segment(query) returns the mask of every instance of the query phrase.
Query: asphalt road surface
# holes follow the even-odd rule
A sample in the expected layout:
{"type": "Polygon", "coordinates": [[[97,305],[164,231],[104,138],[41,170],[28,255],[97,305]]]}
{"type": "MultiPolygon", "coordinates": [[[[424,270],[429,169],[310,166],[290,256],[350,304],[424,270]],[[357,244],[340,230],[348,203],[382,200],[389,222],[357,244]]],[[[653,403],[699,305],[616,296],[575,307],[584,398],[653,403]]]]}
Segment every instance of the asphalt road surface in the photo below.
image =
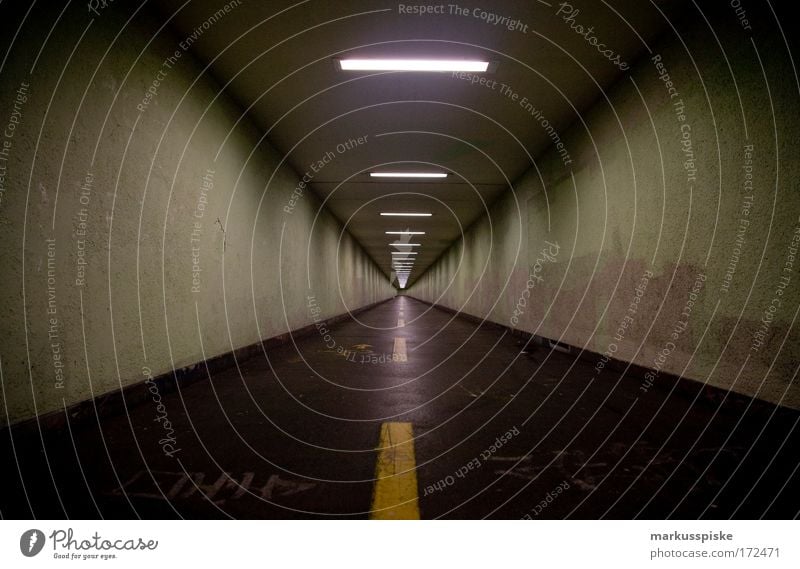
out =
{"type": "Polygon", "coordinates": [[[691,390],[672,391],[674,381],[665,379],[646,392],[640,390],[641,378],[609,370],[597,375],[592,362],[572,354],[527,345],[498,326],[475,323],[402,295],[331,327],[327,338],[316,331],[187,386],[129,408],[129,412],[50,432],[2,432],[3,452],[18,460],[5,463],[0,508],[3,518],[532,518],[791,518],[796,516],[797,474],[797,413],[786,409],[743,405],[739,399],[693,395],[691,390]]]}

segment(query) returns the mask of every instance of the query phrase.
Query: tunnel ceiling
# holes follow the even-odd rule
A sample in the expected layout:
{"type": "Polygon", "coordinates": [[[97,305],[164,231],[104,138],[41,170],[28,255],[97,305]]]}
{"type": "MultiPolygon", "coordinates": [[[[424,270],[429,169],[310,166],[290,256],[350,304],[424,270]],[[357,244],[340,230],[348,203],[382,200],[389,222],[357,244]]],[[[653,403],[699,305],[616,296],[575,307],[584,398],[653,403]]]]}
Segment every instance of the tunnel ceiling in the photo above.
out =
{"type": "MultiPolygon", "coordinates": [[[[562,135],[622,72],[571,26],[582,25],[615,49],[629,66],[647,50],[646,46],[679,12],[678,1],[621,0],[586,3],[566,22],[556,2],[493,1],[480,11],[479,5],[458,5],[468,11],[453,15],[449,4],[441,4],[443,14],[416,15],[401,14],[398,2],[379,1],[243,2],[201,33],[191,49],[246,112],[298,174],[312,174],[311,186],[388,276],[392,238],[384,231],[409,229],[427,232],[413,240],[422,244],[409,282],[420,276],[503,191],[533,165],[531,160],[554,143],[541,122],[544,118],[562,135]],[[377,57],[482,58],[498,63],[494,72],[483,74],[485,85],[447,73],[372,73],[340,71],[333,58],[344,56],[377,57]],[[446,179],[427,183],[374,181],[367,172],[392,167],[441,169],[451,173],[446,179]],[[379,212],[430,211],[433,217],[414,219],[380,217],[379,212]],[[521,22],[514,30],[487,22],[489,13],[521,22]],[[324,161],[316,173],[311,165],[324,161]],[[525,98],[535,110],[525,109],[525,98]]],[[[160,7],[178,37],[186,38],[221,7],[215,0],[163,0],[160,7]]]]}

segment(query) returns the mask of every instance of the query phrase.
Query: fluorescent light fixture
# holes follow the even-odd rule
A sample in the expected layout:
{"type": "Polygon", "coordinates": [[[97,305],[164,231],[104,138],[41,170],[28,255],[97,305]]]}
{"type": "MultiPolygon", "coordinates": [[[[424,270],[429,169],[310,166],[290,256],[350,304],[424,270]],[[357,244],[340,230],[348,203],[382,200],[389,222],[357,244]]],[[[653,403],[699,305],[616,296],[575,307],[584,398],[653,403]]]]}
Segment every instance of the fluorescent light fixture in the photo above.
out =
{"type": "Polygon", "coordinates": [[[406,246],[411,247],[421,246],[421,244],[419,243],[406,243],[394,242],[389,244],[394,247],[406,246]]]}
{"type": "Polygon", "coordinates": [[[403,71],[426,72],[486,72],[489,68],[490,62],[477,60],[416,59],[390,59],[356,58],[338,59],[341,70],[347,71],[403,71]]]}
{"type": "Polygon", "coordinates": [[[424,235],[425,233],[426,232],[416,231],[386,231],[385,233],[388,235],[424,235]]]}
{"type": "Polygon", "coordinates": [[[383,212],[379,214],[382,216],[403,217],[431,217],[433,213],[416,213],[408,212],[404,213],[396,212],[383,212]]]}
{"type": "Polygon", "coordinates": [[[379,178],[445,178],[449,175],[445,172],[370,172],[370,177],[379,178]]]}
{"type": "Polygon", "coordinates": [[[415,252],[391,252],[391,255],[416,255],[419,253],[415,252]]]}

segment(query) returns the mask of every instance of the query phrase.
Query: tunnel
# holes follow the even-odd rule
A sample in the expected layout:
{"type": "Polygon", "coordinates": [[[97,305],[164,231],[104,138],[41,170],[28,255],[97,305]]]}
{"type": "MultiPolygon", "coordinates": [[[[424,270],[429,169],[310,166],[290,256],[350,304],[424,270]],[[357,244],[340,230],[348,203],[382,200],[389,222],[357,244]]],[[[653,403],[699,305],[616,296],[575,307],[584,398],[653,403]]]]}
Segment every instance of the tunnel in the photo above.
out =
{"type": "Polygon", "coordinates": [[[215,0],[92,1],[75,3],[5,2],[0,6],[0,244],[3,254],[0,425],[4,485],[0,515],[5,520],[332,520],[490,520],[796,520],[799,511],[798,444],[800,340],[800,198],[798,26],[790,1],[591,0],[435,3],[215,0]]]}

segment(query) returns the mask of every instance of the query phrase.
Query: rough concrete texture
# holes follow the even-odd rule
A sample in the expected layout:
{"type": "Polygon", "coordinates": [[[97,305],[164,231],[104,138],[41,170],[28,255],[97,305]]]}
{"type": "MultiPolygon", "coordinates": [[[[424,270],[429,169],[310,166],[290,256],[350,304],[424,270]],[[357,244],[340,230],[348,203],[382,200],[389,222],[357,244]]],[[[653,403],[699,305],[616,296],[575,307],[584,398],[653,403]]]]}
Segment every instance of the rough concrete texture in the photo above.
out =
{"type": "MultiPolygon", "coordinates": [[[[0,422],[13,423],[230,351],[343,312],[391,297],[395,293],[387,278],[307,190],[290,204],[298,179],[216,84],[172,35],[143,10],[116,36],[137,7],[117,5],[97,16],[79,43],[87,22],[83,8],[70,10],[45,44],[49,28],[25,26],[26,37],[18,37],[3,69],[0,96],[3,127],[14,126],[13,137],[3,136],[7,146],[0,217],[0,237],[4,261],[0,302],[3,325],[2,360],[3,386],[0,422]],[[62,45],[78,45],[74,53],[63,50],[62,45]]],[[[58,11],[30,16],[53,20],[58,11]]]]}
{"type": "MultiPolygon", "coordinates": [[[[585,349],[792,407],[800,408],[800,394],[795,377],[799,355],[796,320],[800,297],[800,261],[795,256],[800,233],[799,163],[793,134],[800,124],[796,106],[799,86],[784,41],[778,33],[760,34],[754,43],[726,5],[708,23],[696,17],[666,34],[634,68],[561,135],[573,163],[567,165],[555,149],[546,154],[446,254],[412,286],[408,294],[585,349]],[[676,91],[672,94],[659,73],[668,73],[676,91]],[[711,25],[722,46],[713,44],[711,25]],[[745,181],[752,165],[752,188],[745,181]],[[655,56],[660,56],[664,71],[656,67],[655,56]],[[696,164],[686,164],[691,150],[696,164]]],[[[640,386],[643,395],[660,376],[651,373],[640,386]]],[[[753,30],[775,30],[774,22],[754,22],[753,30]]],[[[597,374],[612,374],[600,358],[597,374]]]]}

